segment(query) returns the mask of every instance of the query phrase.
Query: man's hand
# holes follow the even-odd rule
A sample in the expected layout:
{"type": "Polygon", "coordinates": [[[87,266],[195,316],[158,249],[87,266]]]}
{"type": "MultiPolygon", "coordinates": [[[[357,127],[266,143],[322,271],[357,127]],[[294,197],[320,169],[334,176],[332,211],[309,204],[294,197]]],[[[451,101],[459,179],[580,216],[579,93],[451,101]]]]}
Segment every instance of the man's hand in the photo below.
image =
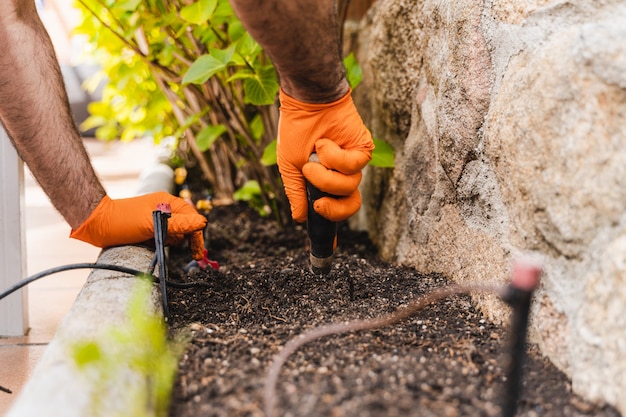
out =
{"type": "Polygon", "coordinates": [[[305,178],[322,191],[340,197],[336,198],[324,197],[316,201],[314,207],[316,212],[331,221],[341,221],[350,217],[360,208],[361,198],[358,188],[362,175],[361,171],[369,161],[374,147],[370,132],[366,128],[353,103],[350,91],[339,100],[324,104],[304,103],[280,91],[280,112],[277,155],[279,168],[291,207],[292,216],[296,222],[304,222],[307,217],[307,202],[305,178]],[[317,153],[320,163],[307,162],[313,152],[317,153]]]}
{"type": "Polygon", "coordinates": [[[112,200],[106,194],[86,221],[81,224],[76,230],[72,230],[70,237],[81,240],[101,248],[144,242],[154,238],[154,226],[152,213],[160,203],[169,203],[172,210],[172,215],[168,222],[168,241],[182,241],[185,235],[191,235],[195,232],[202,230],[206,224],[206,218],[198,213],[193,207],[183,200],[165,192],[158,192],[131,198],[112,200]]]}

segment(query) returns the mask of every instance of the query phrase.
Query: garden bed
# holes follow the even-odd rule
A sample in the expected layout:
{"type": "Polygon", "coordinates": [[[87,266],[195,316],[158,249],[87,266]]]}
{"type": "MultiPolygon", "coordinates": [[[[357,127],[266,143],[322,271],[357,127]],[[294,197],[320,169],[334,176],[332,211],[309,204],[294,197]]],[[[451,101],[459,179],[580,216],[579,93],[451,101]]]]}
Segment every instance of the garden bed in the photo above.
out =
{"type": "MultiPolygon", "coordinates": [[[[170,413],[171,417],[222,416],[263,416],[263,392],[268,368],[283,345],[304,331],[326,323],[373,317],[396,310],[415,298],[449,284],[445,277],[438,275],[422,275],[409,268],[396,266],[381,261],[364,233],[350,231],[345,225],[341,226],[334,268],[328,277],[316,276],[309,272],[305,230],[298,227],[279,229],[274,223],[241,205],[215,208],[209,215],[210,258],[220,261],[220,271],[206,271],[194,277],[183,276],[181,267],[188,261],[183,253],[173,253],[169,278],[180,281],[203,280],[209,287],[168,291],[172,333],[190,330],[191,340],[180,362],[170,413]]],[[[467,295],[449,297],[427,307],[401,323],[376,330],[325,337],[298,350],[284,365],[276,387],[279,415],[300,416],[499,416],[505,378],[504,359],[507,343],[507,329],[489,322],[472,304],[467,295]]],[[[590,403],[573,394],[568,379],[533,347],[529,346],[518,416],[620,416],[614,408],[590,403]]]]}

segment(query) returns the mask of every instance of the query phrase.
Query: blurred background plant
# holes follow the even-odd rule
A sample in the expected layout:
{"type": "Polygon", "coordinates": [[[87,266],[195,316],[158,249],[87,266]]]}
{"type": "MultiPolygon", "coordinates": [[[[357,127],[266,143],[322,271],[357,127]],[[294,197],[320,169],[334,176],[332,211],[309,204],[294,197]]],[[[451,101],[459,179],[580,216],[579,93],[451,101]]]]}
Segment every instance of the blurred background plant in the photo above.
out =
{"type": "Polygon", "coordinates": [[[135,138],[150,136],[158,143],[165,138],[174,138],[173,166],[184,166],[191,172],[199,171],[199,176],[215,199],[231,199],[235,190],[252,180],[258,184],[259,195],[267,212],[273,212],[282,223],[288,208],[276,166],[264,166],[260,161],[266,146],[275,139],[278,115],[275,99],[279,84],[273,66],[260,47],[245,31],[226,0],[200,0],[193,2],[173,0],[77,0],[77,7],[82,13],[81,23],[74,31],[88,37],[92,56],[102,68],[100,75],[91,79],[87,86],[94,89],[104,81],[102,100],[89,105],[90,116],[81,126],[82,130],[95,129],[95,134],[99,139],[128,141],[135,138]]]}
{"type": "Polygon", "coordinates": [[[83,378],[91,381],[91,416],[97,417],[102,416],[164,417],[168,415],[171,398],[179,360],[187,346],[191,330],[182,331],[170,337],[167,327],[159,310],[159,295],[153,292],[154,285],[151,279],[137,279],[128,302],[126,313],[121,322],[103,329],[91,336],[72,342],[70,346],[72,357],[83,378]],[[120,403],[120,398],[130,401],[128,404],[120,403]],[[132,393],[126,392],[120,397],[119,392],[122,389],[132,393]]]}
{"type": "MultiPolygon", "coordinates": [[[[189,173],[188,180],[216,200],[246,200],[264,215],[272,214],[281,225],[289,219],[289,207],[276,165],[275,142],[277,135],[278,111],[276,100],[279,85],[273,65],[262,49],[244,29],[227,0],[74,0],[82,16],[75,32],[88,38],[89,54],[103,70],[86,83],[88,89],[102,88],[101,100],[88,105],[90,115],[81,125],[82,130],[93,130],[99,139],[128,141],[141,137],[152,137],[156,143],[171,138],[173,152],[171,161],[173,168],[184,167],[189,173]]],[[[393,150],[378,140],[373,164],[379,166],[393,166],[393,150]]],[[[353,56],[349,55],[345,61],[349,80],[354,89],[361,80],[361,71],[353,56]]],[[[343,17],[348,1],[340,1],[340,11],[343,17]]]]}

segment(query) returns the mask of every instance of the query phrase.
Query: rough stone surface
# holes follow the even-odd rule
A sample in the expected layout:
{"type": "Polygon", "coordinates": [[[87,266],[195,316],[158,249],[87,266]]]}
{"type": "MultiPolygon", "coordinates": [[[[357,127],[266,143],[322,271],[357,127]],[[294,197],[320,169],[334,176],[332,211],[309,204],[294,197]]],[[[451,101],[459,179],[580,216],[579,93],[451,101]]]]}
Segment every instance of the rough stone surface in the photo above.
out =
{"type": "MultiPolygon", "coordinates": [[[[394,170],[370,169],[363,181],[364,206],[358,220],[369,227],[383,256],[426,272],[442,272],[456,281],[506,283],[514,259],[529,252],[541,258],[545,272],[533,311],[532,336],[548,357],[571,377],[574,391],[593,400],[609,402],[626,413],[626,339],[626,209],[626,4],[621,1],[560,0],[496,1],[377,0],[359,28],[355,49],[364,71],[364,84],[354,91],[355,100],[374,136],[389,141],[397,152],[394,170]]],[[[503,317],[507,309],[493,300],[482,299],[482,304],[493,318],[503,317]]]]}

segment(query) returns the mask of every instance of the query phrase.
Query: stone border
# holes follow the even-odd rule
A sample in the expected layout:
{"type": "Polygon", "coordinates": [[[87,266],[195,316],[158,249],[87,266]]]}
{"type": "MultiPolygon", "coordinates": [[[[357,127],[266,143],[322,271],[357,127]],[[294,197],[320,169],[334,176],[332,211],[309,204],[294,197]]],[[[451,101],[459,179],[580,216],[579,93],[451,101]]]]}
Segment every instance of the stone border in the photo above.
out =
{"type": "MultiPolygon", "coordinates": [[[[78,341],[94,337],[101,331],[123,323],[136,278],[123,273],[105,270],[92,270],[70,310],[62,321],[53,339],[48,346],[22,391],[9,410],[7,417],[82,417],[94,414],[93,403],[94,394],[109,399],[99,402],[97,414],[105,416],[114,415],[128,415],[123,411],[137,408],[136,399],[131,396],[133,389],[124,389],[136,385],[137,379],[146,377],[131,370],[112,387],[95,386],[94,379],[78,369],[69,349],[78,341]]],[[[98,258],[98,263],[118,265],[146,272],[154,253],[139,246],[124,246],[103,250],[98,258]]],[[[173,172],[166,164],[158,161],[143,172],[140,179],[139,194],[157,191],[171,191],[173,172]]],[[[161,314],[159,286],[154,286],[152,293],[154,312],[161,314]]],[[[145,409],[147,415],[154,414],[154,410],[145,409]]]]}

